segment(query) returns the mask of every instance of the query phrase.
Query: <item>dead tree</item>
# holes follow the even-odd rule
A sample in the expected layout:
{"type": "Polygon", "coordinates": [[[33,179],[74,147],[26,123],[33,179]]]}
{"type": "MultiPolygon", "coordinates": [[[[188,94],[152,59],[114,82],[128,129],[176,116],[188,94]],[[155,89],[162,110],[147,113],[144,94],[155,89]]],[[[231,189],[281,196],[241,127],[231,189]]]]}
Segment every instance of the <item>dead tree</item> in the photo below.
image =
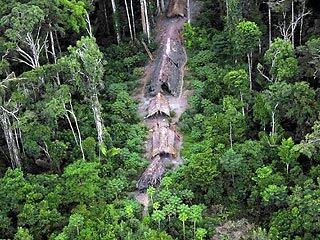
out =
{"type": "Polygon", "coordinates": [[[0,118],[1,126],[3,130],[5,139],[6,141],[11,163],[12,168],[16,168],[21,167],[20,154],[19,144],[18,137],[14,130],[12,121],[9,119],[12,118],[16,121],[18,121],[18,119],[16,115],[15,115],[17,111],[10,111],[5,108],[2,105],[0,108],[0,118]]]}

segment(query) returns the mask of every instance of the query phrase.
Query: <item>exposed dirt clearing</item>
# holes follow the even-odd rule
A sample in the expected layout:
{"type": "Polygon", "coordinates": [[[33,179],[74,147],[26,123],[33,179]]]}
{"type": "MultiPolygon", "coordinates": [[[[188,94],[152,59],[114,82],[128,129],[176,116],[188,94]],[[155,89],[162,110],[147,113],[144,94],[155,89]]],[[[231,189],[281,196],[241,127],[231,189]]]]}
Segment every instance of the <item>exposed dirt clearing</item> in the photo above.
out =
{"type": "Polygon", "coordinates": [[[150,164],[141,177],[138,182],[137,187],[136,199],[143,205],[146,213],[148,206],[148,195],[142,192],[150,185],[156,186],[159,182],[168,168],[175,169],[183,162],[180,156],[180,151],[182,144],[182,137],[176,130],[176,126],[182,114],[188,106],[187,99],[191,93],[190,91],[184,91],[184,71],[187,60],[187,56],[182,35],[183,27],[187,19],[182,17],[168,18],[163,17],[158,20],[156,41],[159,43],[159,48],[154,54],[155,59],[148,64],[145,68],[145,75],[141,82],[141,92],[138,97],[140,102],[138,110],[139,114],[144,120],[144,124],[150,129],[146,146],[146,150],[145,157],[149,160],[150,164]],[[164,102],[168,101],[170,110],[170,117],[160,111],[155,114],[150,114],[150,105],[153,110],[154,101],[160,92],[165,98],[164,102]],[[161,142],[160,146],[166,145],[162,142],[169,142],[169,146],[158,149],[154,146],[157,142],[161,142]],[[172,149],[172,138],[174,131],[176,135],[174,147],[174,151],[161,149],[172,149]],[[169,124],[160,130],[159,134],[154,131],[159,131],[159,123],[169,124]],[[168,133],[168,137],[163,135],[168,133]],[[156,149],[156,157],[154,155],[156,149]],[[159,135],[159,139],[154,139],[158,137],[159,135]]]}

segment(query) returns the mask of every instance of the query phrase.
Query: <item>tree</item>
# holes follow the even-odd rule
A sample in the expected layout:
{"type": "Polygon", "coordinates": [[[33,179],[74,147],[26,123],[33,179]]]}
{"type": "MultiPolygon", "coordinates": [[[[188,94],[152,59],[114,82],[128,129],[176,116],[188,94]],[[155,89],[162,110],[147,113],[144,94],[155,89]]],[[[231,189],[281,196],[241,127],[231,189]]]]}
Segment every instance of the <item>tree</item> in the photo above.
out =
{"type": "Polygon", "coordinates": [[[2,130],[3,130],[8,149],[11,162],[11,167],[13,168],[17,168],[21,167],[21,159],[19,146],[20,142],[19,141],[19,137],[21,140],[21,131],[17,128],[13,127],[15,123],[19,122],[19,120],[16,114],[18,111],[18,109],[13,111],[8,110],[8,108],[12,108],[12,104],[17,109],[17,105],[12,103],[10,100],[6,103],[5,98],[4,100],[0,98],[0,123],[2,130]],[[11,104],[7,104],[7,103],[11,103],[11,104]]]}
{"type": "Polygon", "coordinates": [[[179,220],[182,221],[183,227],[183,232],[184,240],[186,239],[186,234],[185,223],[189,218],[189,216],[190,212],[189,214],[190,208],[185,204],[181,204],[183,205],[180,205],[178,209],[179,209],[179,220]]]}
{"type": "Polygon", "coordinates": [[[221,156],[220,162],[225,171],[230,172],[232,177],[232,181],[234,185],[235,182],[235,175],[238,171],[239,170],[243,160],[243,157],[239,154],[237,154],[231,147],[230,149],[226,151],[224,155],[221,156]]]}
{"type": "Polygon", "coordinates": [[[194,235],[195,237],[197,233],[196,228],[196,223],[202,219],[202,212],[204,208],[202,205],[192,205],[190,208],[190,218],[193,222],[193,229],[194,235]]]}
{"type": "Polygon", "coordinates": [[[141,17],[143,32],[147,37],[148,42],[150,43],[150,26],[148,12],[148,2],[145,0],[140,0],[141,13],[141,17]]]}
{"type": "Polygon", "coordinates": [[[166,216],[168,217],[168,220],[170,223],[172,215],[176,214],[176,210],[174,206],[171,204],[167,204],[163,206],[163,211],[164,211],[166,216]]]}
{"type": "Polygon", "coordinates": [[[265,167],[258,168],[256,172],[256,176],[252,178],[256,183],[257,185],[253,191],[253,195],[258,194],[266,205],[269,205],[274,204],[279,206],[283,205],[286,199],[287,193],[287,187],[288,186],[284,185],[284,180],[282,176],[277,173],[273,173],[273,169],[269,166],[265,166],[265,167]]]}
{"type": "Polygon", "coordinates": [[[23,229],[25,228],[18,227],[18,230],[14,237],[14,240],[33,240],[33,238],[31,234],[30,234],[28,229],[23,229]]]}
{"type": "Polygon", "coordinates": [[[158,224],[158,230],[160,230],[161,226],[161,221],[165,219],[165,215],[164,211],[160,210],[156,210],[152,213],[152,217],[158,224]]]}
{"type": "Polygon", "coordinates": [[[81,93],[87,98],[89,99],[93,113],[95,121],[98,142],[100,147],[104,147],[104,141],[105,131],[104,122],[101,111],[101,105],[99,99],[99,91],[102,85],[102,78],[104,74],[103,61],[103,56],[99,49],[94,38],[87,37],[83,37],[80,41],[77,42],[77,47],[69,47],[70,56],[64,59],[63,59],[62,63],[69,67],[71,73],[73,77],[76,81],[75,85],[80,88],[81,93]]]}
{"type": "Polygon", "coordinates": [[[207,231],[205,229],[201,228],[197,228],[196,233],[196,240],[203,240],[205,237],[207,233],[207,231]]]}
{"type": "Polygon", "coordinates": [[[295,146],[295,149],[306,156],[310,158],[314,157],[314,158],[318,159],[318,157],[320,150],[320,123],[319,121],[315,121],[313,126],[312,128],[312,132],[308,134],[305,136],[305,140],[301,141],[301,143],[295,146]]]}
{"type": "Polygon", "coordinates": [[[310,12],[306,12],[306,1],[304,0],[276,0],[274,1],[268,1],[271,3],[270,5],[273,10],[282,14],[282,19],[278,26],[281,35],[283,36],[284,40],[290,41],[293,47],[294,47],[295,43],[295,32],[300,22],[300,42],[303,29],[304,19],[310,12]],[[295,9],[299,9],[299,11],[297,15],[295,9]],[[288,22],[288,17],[286,16],[290,16],[289,23],[288,22]]]}
{"type": "Polygon", "coordinates": [[[151,205],[153,205],[153,198],[156,191],[156,190],[153,186],[149,186],[147,190],[148,197],[151,199],[151,205]]]}
{"type": "Polygon", "coordinates": [[[80,130],[77,117],[73,108],[72,99],[69,86],[67,85],[61,85],[52,98],[46,105],[46,106],[48,110],[48,114],[55,118],[55,119],[62,116],[66,118],[67,120],[73,135],[76,145],[78,145],[80,149],[82,154],[82,158],[85,159],[84,152],[82,144],[82,139],[80,130]]]}
{"type": "Polygon", "coordinates": [[[270,72],[271,78],[267,76],[263,73],[263,67],[261,64],[257,66],[259,71],[269,82],[273,82],[289,80],[294,77],[295,77],[298,71],[298,62],[295,56],[295,52],[293,46],[289,41],[278,38],[273,41],[270,47],[264,55],[264,59],[270,68],[270,72]]]}
{"type": "Polygon", "coordinates": [[[242,15],[242,11],[241,7],[240,2],[239,0],[226,0],[226,11],[227,25],[230,30],[234,28],[238,23],[241,19],[242,15]]]}
{"type": "Polygon", "coordinates": [[[245,53],[247,56],[248,63],[249,83],[249,87],[251,91],[252,89],[252,75],[253,61],[252,63],[253,52],[256,47],[258,47],[262,34],[259,28],[256,24],[256,23],[249,21],[241,21],[237,26],[235,32],[235,41],[237,50],[242,54],[245,53]]]}
{"type": "Polygon", "coordinates": [[[248,76],[247,72],[243,69],[239,69],[241,70],[233,70],[229,72],[224,76],[224,80],[226,83],[228,87],[229,92],[235,93],[236,96],[239,95],[242,103],[243,105],[242,109],[243,117],[245,114],[244,105],[244,100],[243,95],[247,93],[248,87],[247,81],[248,77],[248,76]]]}
{"type": "Polygon", "coordinates": [[[100,187],[99,187],[101,179],[99,176],[99,164],[96,162],[87,162],[83,160],[79,160],[74,163],[67,166],[62,176],[65,179],[66,199],[67,202],[83,203],[87,203],[92,202],[96,198],[97,194],[100,190],[100,187]]]}
{"type": "Polygon", "coordinates": [[[273,84],[269,86],[269,88],[257,96],[255,105],[254,106],[254,112],[255,118],[260,120],[264,124],[266,123],[266,119],[267,115],[271,122],[271,130],[270,134],[273,135],[277,132],[276,129],[277,124],[276,121],[281,112],[283,115],[282,109],[286,109],[286,105],[290,99],[291,89],[291,85],[281,82],[273,84]]]}
{"type": "Polygon", "coordinates": [[[320,226],[319,217],[319,203],[318,199],[319,191],[319,184],[314,182],[310,179],[308,179],[300,186],[294,186],[292,195],[288,199],[288,207],[280,210],[274,214],[271,221],[271,225],[269,233],[271,239],[279,239],[288,237],[294,239],[316,239],[320,237],[319,226],[320,226]]]}
{"type": "MultiPolygon", "coordinates": [[[[211,184],[213,180],[218,174],[217,168],[217,164],[216,160],[213,156],[212,149],[208,148],[202,149],[201,150],[200,152],[196,152],[190,156],[186,165],[183,171],[187,179],[189,179],[190,184],[196,188],[200,187],[204,188],[208,188],[211,184]]],[[[201,147],[203,148],[205,147],[203,146],[201,147]]]]}
{"type": "Polygon", "coordinates": [[[166,190],[169,190],[170,187],[173,183],[173,181],[171,177],[166,176],[166,177],[163,178],[161,182],[161,186],[165,187],[166,190]]]}
{"type": "Polygon", "coordinates": [[[42,9],[35,5],[25,4],[21,4],[11,9],[11,14],[3,17],[0,22],[2,26],[7,26],[5,34],[12,43],[13,48],[20,54],[20,58],[16,58],[16,61],[23,63],[34,69],[40,66],[40,59],[42,51],[44,48],[47,36],[42,37],[40,34],[41,28],[41,24],[44,20],[44,13],[42,9]]]}
{"type": "Polygon", "coordinates": [[[121,40],[120,33],[119,18],[116,4],[115,0],[111,0],[112,7],[113,13],[113,17],[115,28],[116,35],[118,44],[120,44],[121,40]]]}
{"type": "Polygon", "coordinates": [[[223,98],[223,118],[224,124],[228,126],[230,148],[233,148],[234,138],[238,137],[237,134],[241,135],[241,134],[244,130],[244,117],[243,113],[244,112],[240,113],[239,109],[243,108],[242,104],[234,98],[230,96],[227,96],[223,98]]]}
{"type": "Polygon", "coordinates": [[[280,158],[286,165],[286,171],[288,175],[289,173],[289,166],[295,164],[299,156],[299,154],[294,147],[295,145],[291,137],[287,139],[283,139],[282,142],[281,146],[279,146],[279,152],[278,154],[280,158]]]}
{"type": "Polygon", "coordinates": [[[28,229],[36,239],[40,239],[50,235],[54,230],[60,226],[62,220],[64,220],[62,216],[59,212],[54,202],[49,200],[43,200],[38,202],[37,195],[36,191],[33,196],[29,193],[28,200],[24,205],[22,209],[18,216],[18,225],[28,229]]]}
{"type": "Polygon", "coordinates": [[[61,0],[60,2],[59,0],[57,5],[61,4],[61,9],[63,10],[58,9],[61,11],[61,22],[66,23],[66,29],[70,29],[78,33],[81,29],[84,29],[87,25],[87,20],[86,22],[87,15],[92,4],[90,0],[61,0]]]}
{"type": "Polygon", "coordinates": [[[308,52],[311,54],[312,59],[309,63],[313,69],[313,77],[315,78],[319,78],[320,68],[320,38],[311,38],[306,44],[308,52]]]}

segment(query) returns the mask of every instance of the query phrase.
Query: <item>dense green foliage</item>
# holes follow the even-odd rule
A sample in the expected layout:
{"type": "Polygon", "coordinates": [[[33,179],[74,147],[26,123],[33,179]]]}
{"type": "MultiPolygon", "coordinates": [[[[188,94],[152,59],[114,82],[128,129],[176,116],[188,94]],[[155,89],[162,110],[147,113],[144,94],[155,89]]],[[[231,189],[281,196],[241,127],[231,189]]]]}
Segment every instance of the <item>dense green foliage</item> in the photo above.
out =
{"type": "MultiPolygon", "coordinates": [[[[184,38],[189,58],[186,83],[193,93],[189,100],[190,107],[183,115],[179,126],[184,136],[182,156],[185,161],[181,167],[167,173],[158,187],[148,187],[149,207],[145,210],[135,199],[136,183],[147,163],[143,156],[146,131],[137,113],[138,104],[135,100],[147,58],[142,41],[146,36],[141,33],[139,1],[133,1],[136,27],[138,37],[130,41],[126,7],[124,1],[117,2],[117,12],[112,12],[111,1],[63,0],[0,0],[0,238],[21,240],[114,239],[138,240],[205,239],[233,239],[232,231],[238,231],[244,239],[320,239],[320,140],[319,98],[320,58],[320,36],[316,26],[320,10],[313,1],[293,0],[277,1],[201,0],[201,15],[191,24],[184,27],[184,38]],[[300,20],[291,36],[292,2],[296,15],[309,9],[313,12],[306,16],[302,25],[300,20]],[[268,7],[271,14],[272,43],[268,43],[268,7]],[[121,44],[115,45],[117,31],[121,33],[121,44]]],[[[157,19],[156,1],[149,1],[148,6],[151,28],[157,19]]],[[[149,49],[156,50],[152,40],[149,49]]]]}
{"type": "MultiPolygon", "coordinates": [[[[190,100],[192,106],[184,116],[181,126],[185,136],[184,154],[187,164],[172,175],[175,181],[180,183],[180,188],[192,190],[196,197],[196,202],[203,203],[208,206],[223,205],[229,217],[236,220],[244,217],[266,229],[253,231],[253,238],[262,239],[316,239],[320,238],[319,223],[319,196],[316,196],[319,188],[318,156],[316,131],[318,124],[319,109],[318,96],[319,86],[316,82],[319,78],[316,72],[319,37],[311,36],[304,45],[295,48],[289,40],[275,36],[270,47],[266,46],[259,50],[259,39],[262,40],[260,31],[266,29],[264,25],[257,20],[258,26],[251,22],[257,16],[251,15],[250,21],[240,20],[233,26],[220,30],[214,28],[218,25],[199,22],[196,26],[185,28],[190,58],[189,65],[191,73],[189,77],[194,93],[190,100]],[[250,51],[254,51],[253,66],[253,89],[250,90],[248,64],[245,56],[250,51]],[[309,56],[303,59],[302,55],[309,56]]],[[[236,1],[230,1],[232,5],[236,1]]]]}

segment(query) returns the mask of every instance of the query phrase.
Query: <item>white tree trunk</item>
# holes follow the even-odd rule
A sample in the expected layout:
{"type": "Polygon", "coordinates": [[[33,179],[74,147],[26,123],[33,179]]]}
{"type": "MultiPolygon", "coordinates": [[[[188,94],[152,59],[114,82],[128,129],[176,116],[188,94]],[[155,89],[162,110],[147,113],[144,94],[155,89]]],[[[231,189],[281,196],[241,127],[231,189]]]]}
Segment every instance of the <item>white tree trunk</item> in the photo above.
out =
{"type": "Polygon", "coordinates": [[[124,0],[125,4],[126,12],[127,16],[128,24],[130,35],[131,40],[133,41],[134,37],[133,39],[133,33],[132,29],[131,20],[129,12],[128,3],[127,5],[127,0],[124,0]]]}
{"type": "Polygon", "coordinates": [[[271,46],[272,42],[272,15],[270,3],[269,1],[268,8],[268,14],[269,30],[269,47],[271,46]]]}
{"type": "Polygon", "coordinates": [[[252,50],[251,52],[247,54],[248,62],[249,79],[249,86],[251,92],[253,86],[252,81],[252,63],[253,65],[252,60],[252,50]]]}
{"type": "Polygon", "coordinates": [[[156,1],[157,9],[157,14],[161,14],[162,12],[160,2],[160,0],[158,0],[156,1]]]}
{"type": "Polygon", "coordinates": [[[72,110],[68,110],[65,105],[64,107],[68,114],[69,113],[70,113],[74,120],[76,126],[78,138],[76,135],[71,122],[69,117],[67,113],[66,116],[68,120],[69,124],[74,136],[76,144],[79,146],[82,154],[83,159],[85,160],[85,157],[83,148],[82,143],[82,139],[80,129],[79,127],[77,118],[75,114],[71,100],[70,99],[69,105],[70,103],[70,109],[72,110]]]}
{"type": "Polygon", "coordinates": [[[136,31],[135,22],[135,18],[133,4],[133,0],[130,0],[131,13],[132,17],[132,21],[133,31],[134,39],[136,39],[136,31]]]}
{"type": "Polygon", "coordinates": [[[292,37],[291,35],[292,44],[293,48],[295,45],[295,35],[294,37],[295,29],[294,24],[295,20],[294,7],[294,0],[292,0],[291,9],[291,33],[292,37]]]}
{"type": "Polygon", "coordinates": [[[300,38],[299,40],[301,46],[302,44],[302,36],[303,32],[304,18],[305,13],[306,9],[306,1],[303,1],[302,12],[302,16],[300,24],[300,38]]]}
{"type": "Polygon", "coordinates": [[[164,0],[160,0],[161,8],[162,12],[165,12],[165,5],[164,0]]]}
{"type": "Polygon", "coordinates": [[[230,147],[233,148],[233,144],[232,129],[232,124],[230,121],[229,126],[229,135],[230,143],[230,147]]]}
{"type": "Polygon", "coordinates": [[[101,111],[101,105],[98,98],[98,96],[96,93],[91,96],[91,104],[92,110],[94,114],[94,118],[97,132],[97,136],[98,142],[100,146],[103,145],[104,141],[104,125],[102,116],[101,111]]]}
{"type": "Polygon", "coordinates": [[[113,12],[113,16],[115,28],[116,36],[118,45],[119,43],[120,45],[121,39],[120,34],[119,23],[117,15],[117,8],[115,2],[115,0],[111,0],[112,8],[113,12]]]}
{"type": "Polygon", "coordinates": [[[188,23],[191,24],[191,15],[190,10],[191,12],[190,7],[190,0],[187,0],[187,15],[188,23]]]}
{"type": "MultiPolygon", "coordinates": [[[[54,64],[58,63],[57,62],[57,58],[55,48],[55,44],[54,40],[53,33],[54,32],[50,31],[49,36],[50,36],[51,48],[51,54],[53,58],[54,64]]],[[[61,84],[60,81],[59,73],[56,74],[57,84],[59,85],[61,84]]],[[[51,24],[50,25],[51,27],[51,24]]]]}
{"type": "Polygon", "coordinates": [[[146,0],[142,0],[144,1],[144,6],[145,10],[144,8],[145,14],[144,13],[145,17],[146,23],[146,27],[147,35],[148,43],[150,43],[150,27],[148,13],[148,6],[146,0]]]}
{"type": "Polygon", "coordinates": [[[145,10],[144,4],[144,0],[140,0],[141,14],[141,18],[143,33],[146,34],[147,34],[146,25],[145,10]]]}
{"type": "Polygon", "coordinates": [[[244,105],[243,95],[241,91],[240,94],[240,98],[243,105],[242,108],[242,114],[244,118],[245,116],[245,108],[244,107],[245,103],[244,105]]]}
{"type": "Polygon", "coordinates": [[[21,167],[21,163],[19,155],[21,155],[19,153],[18,142],[17,142],[13,132],[11,123],[7,112],[2,109],[0,109],[1,113],[0,115],[0,119],[1,123],[8,149],[10,157],[11,163],[12,168],[16,168],[21,167]]]}
{"type": "Polygon", "coordinates": [[[276,128],[275,124],[276,126],[275,118],[276,110],[279,104],[277,103],[275,106],[273,111],[272,112],[272,130],[271,135],[274,135],[276,132],[276,128]]]}

